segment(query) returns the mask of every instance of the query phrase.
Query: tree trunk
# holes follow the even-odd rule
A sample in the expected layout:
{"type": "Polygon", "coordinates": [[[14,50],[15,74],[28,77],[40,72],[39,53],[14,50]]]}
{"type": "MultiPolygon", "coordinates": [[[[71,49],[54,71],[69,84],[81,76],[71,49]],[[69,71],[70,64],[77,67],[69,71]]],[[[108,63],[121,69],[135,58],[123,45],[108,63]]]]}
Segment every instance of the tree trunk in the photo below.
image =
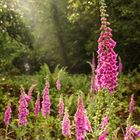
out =
{"type": "Polygon", "coordinates": [[[69,62],[66,51],[65,46],[64,37],[62,33],[63,30],[61,24],[58,11],[57,6],[56,7],[57,1],[55,0],[51,0],[52,2],[51,1],[51,6],[53,22],[55,27],[56,32],[56,36],[58,39],[58,41],[62,57],[63,57],[63,63],[65,66],[69,66],[69,62]]]}

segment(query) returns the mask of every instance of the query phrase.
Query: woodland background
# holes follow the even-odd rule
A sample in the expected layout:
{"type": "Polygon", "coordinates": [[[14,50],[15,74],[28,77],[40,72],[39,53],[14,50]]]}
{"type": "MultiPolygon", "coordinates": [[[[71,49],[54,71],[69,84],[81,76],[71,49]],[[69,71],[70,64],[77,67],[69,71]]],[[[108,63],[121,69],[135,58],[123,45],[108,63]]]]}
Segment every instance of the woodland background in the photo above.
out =
{"type": "MultiPolygon", "coordinates": [[[[59,1],[55,0],[26,0],[22,1],[10,0],[1,0],[0,3],[0,62],[0,73],[16,75],[21,74],[33,74],[39,71],[41,66],[47,62],[52,72],[58,63],[61,66],[65,66],[70,73],[91,73],[90,65],[85,62],[91,61],[93,52],[97,55],[96,53],[97,49],[97,40],[99,36],[100,30],[99,32],[100,25],[99,0],[63,0],[59,1]]],[[[107,11],[110,16],[109,20],[111,23],[111,27],[113,30],[113,37],[117,43],[116,51],[122,60],[124,73],[127,73],[139,67],[140,61],[140,17],[140,13],[138,9],[140,8],[140,0],[107,0],[107,11]]]]}

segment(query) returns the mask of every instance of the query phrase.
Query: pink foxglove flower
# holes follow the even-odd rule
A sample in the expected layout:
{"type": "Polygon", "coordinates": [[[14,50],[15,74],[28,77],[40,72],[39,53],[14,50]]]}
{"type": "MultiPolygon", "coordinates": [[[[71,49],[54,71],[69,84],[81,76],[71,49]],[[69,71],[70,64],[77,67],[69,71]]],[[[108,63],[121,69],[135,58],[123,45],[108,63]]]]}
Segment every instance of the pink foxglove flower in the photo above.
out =
{"type": "Polygon", "coordinates": [[[108,125],[109,121],[109,117],[107,116],[103,118],[101,125],[101,129],[104,130],[104,128],[108,125]]]}
{"type": "Polygon", "coordinates": [[[64,110],[64,106],[63,97],[61,96],[60,95],[58,108],[59,117],[62,118],[63,116],[64,110]]]}
{"type": "Polygon", "coordinates": [[[117,63],[117,55],[114,50],[115,46],[116,46],[116,42],[112,39],[112,30],[109,26],[110,24],[107,20],[107,14],[105,13],[106,9],[106,4],[102,1],[100,10],[101,14],[101,26],[100,30],[101,30],[100,36],[98,40],[98,52],[97,50],[98,56],[98,64],[96,70],[96,79],[95,77],[96,83],[96,88],[97,92],[101,89],[108,89],[111,94],[116,89],[117,85],[117,74],[118,76],[117,68],[118,70],[117,63]]]}
{"type": "Polygon", "coordinates": [[[43,91],[43,95],[42,108],[42,116],[45,117],[46,117],[46,115],[50,114],[50,108],[51,104],[49,94],[49,90],[50,86],[48,81],[46,81],[46,83],[45,87],[43,91]]]}
{"type": "Polygon", "coordinates": [[[34,84],[29,88],[28,95],[31,101],[32,98],[32,95],[33,91],[37,84],[34,84]]]}
{"type": "Polygon", "coordinates": [[[21,89],[21,93],[19,101],[18,114],[19,123],[18,124],[20,128],[22,125],[26,125],[27,123],[27,116],[29,115],[28,104],[27,100],[26,99],[24,91],[23,93],[21,89]]]}
{"type": "Polygon", "coordinates": [[[59,79],[57,79],[56,83],[56,87],[59,92],[61,89],[61,84],[59,79]]]}
{"type": "Polygon", "coordinates": [[[34,111],[35,117],[37,117],[40,111],[40,95],[38,93],[37,99],[35,103],[35,106],[34,111]]]}
{"type": "Polygon", "coordinates": [[[108,133],[106,131],[104,132],[99,136],[99,140],[107,140],[107,137],[108,133]]]}
{"type": "Polygon", "coordinates": [[[21,89],[22,94],[23,93],[25,98],[28,103],[30,102],[31,98],[30,96],[26,94],[25,90],[22,86],[21,89]]]}
{"type": "Polygon", "coordinates": [[[92,130],[91,124],[87,116],[85,116],[86,126],[86,130],[89,132],[93,131],[92,130]]]}
{"type": "Polygon", "coordinates": [[[62,125],[62,134],[66,137],[72,138],[71,137],[71,130],[69,129],[71,129],[69,115],[67,109],[65,110],[65,114],[63,118],[62,125]]]}
{"type": "Polygon", "coordinates": [[[92,62],[92,66],[91,64],[92,70],[92,75],[91,79],[90,92],[92,94],[94,94],[95,88],[95,58],[93,56],[92,62]]]}
{"type": "Polygon", "coordinates": [[[99,135],[99,140],[107,140],[108,131],[107,128],[108,130],[109,117],[107,116],[103,118],[101,124],[101,128],[102,132],[100,136],[99,135]]]}
{"type": "Polygon", "coordinates": [[[122,73],[123,67],[123,66],[120,56],[119,59],[119,67],[118,65],[119,69],[119,73],[122,73]]]}
{"type": "Polygon", "coordinates": [[[76,112],[74,118],[76,129],[76,140],[83,140],[85,139],[86,131],[87,129],[90,133],[91,131],[91,125],[86,115],[86,110],[85,110],[83,102],[82,97],[79,97],[78,100],[78,107],[76,112]]]}
{"type": "Polygon", "coordinates": [[[8,126],[10,122],[11,116],[11,111],[12,113],[11,106],[10,104],[9,104],[6,109],[5,111],[4,118],[5,125],[8,126]]]}
{"type": "Polygon", "coordinates": [[[126,133],[124,137],[124,140],[137,140],[135,139],[140,138],[140,129],[138,129],[135,125],[133,126],[127,126],[126,131],[126,133]]]}
{"type": "Polygon", "coordinates": [[[131,113],[132,115],[134,108],[134,95],[131,95],[131,97],[129,109],[129,113],[131,113]]]}

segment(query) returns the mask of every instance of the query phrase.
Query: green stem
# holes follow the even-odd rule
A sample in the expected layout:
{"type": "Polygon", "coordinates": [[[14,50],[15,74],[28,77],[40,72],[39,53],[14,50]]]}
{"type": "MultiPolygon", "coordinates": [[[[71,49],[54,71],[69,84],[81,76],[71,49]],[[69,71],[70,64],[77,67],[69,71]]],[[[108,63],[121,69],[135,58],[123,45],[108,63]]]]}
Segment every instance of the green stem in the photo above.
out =
{"type": "Polygon", "coordinates": [[[7,133],[7,135],[12,134],[10,133],[14,133],[14,131],[10,131],[12,132],[7,133]]]}
{"type": "Polygon", "coordinates": [[[6,125],[5,134],[5,139],[9,139],[7,137],[8,129],[8,125],[6,125]]]}
{"type": "Polygon", "coordinates": [[[89,140],[86,134],[85,138],[86,136],[86,140],[89,140]]]}

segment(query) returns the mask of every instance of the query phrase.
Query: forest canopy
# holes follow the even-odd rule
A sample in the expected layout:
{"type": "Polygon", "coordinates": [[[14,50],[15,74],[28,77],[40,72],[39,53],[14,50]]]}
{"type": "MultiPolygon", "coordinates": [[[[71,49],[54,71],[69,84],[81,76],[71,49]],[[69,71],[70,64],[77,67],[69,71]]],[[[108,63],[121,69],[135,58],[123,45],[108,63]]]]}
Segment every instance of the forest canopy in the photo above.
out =
{"type": "MultiPolygon", "coordinates": [[[[87,61],[91,61],[93,52],[94,52],[96,57],[97,43],[97,39],[99,36],[99,29],[100,25],[99,16],[100,16],[99,9],[99,0],[63,0],[59,1],[55,0],[28,0],[23,1],[9,0],[0,0],[0,32],[1,30],[0,39],[0,52],[1,50],[0,58],[0,72],[5,73],[5,72],[12,73],[28,73],[32,74],[39,70],[41,65],[47,63],[52,71],[57,64],[67,67],[68,71],[72,73],[90,73],[90,67],[87,63],[87,61]]],[[[139,38],[140,34],[140,18],[139,20],[140,14],[137,9],[139,9],[140,5],[140,0],[131,0],[127,1],[123,0],[108,0],[107,3],[108,8],[107,11],[110,16],[111,27],[113,30],[113,38],[116,40],[117,44],[116,50],[122,60],[124,67],[124,71],[127,72],[136,68],[137,68],[140,62],[140,49],[139,51],[140,42],[139,38]]]]}

